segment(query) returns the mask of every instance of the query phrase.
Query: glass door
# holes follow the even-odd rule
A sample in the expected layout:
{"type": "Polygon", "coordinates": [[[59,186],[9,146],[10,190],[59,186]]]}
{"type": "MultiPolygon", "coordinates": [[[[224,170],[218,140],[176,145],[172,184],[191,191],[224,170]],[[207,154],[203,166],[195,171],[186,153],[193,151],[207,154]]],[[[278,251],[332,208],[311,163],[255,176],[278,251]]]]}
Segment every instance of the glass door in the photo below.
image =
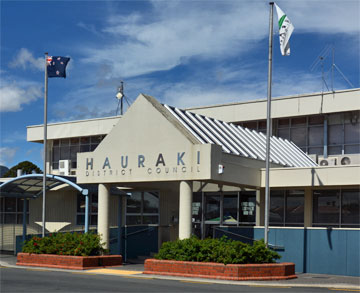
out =
{"type": "Polygon", "coordinates": [[[213,237],[214,233],[215,233],[214,228],[215,227],[220,225],[221,221],[222,213],[221,202],[221,194],[219,193],[213,193],[209,194],[205,193],[204,196],[204,221],[203,238],[213,237]]]}

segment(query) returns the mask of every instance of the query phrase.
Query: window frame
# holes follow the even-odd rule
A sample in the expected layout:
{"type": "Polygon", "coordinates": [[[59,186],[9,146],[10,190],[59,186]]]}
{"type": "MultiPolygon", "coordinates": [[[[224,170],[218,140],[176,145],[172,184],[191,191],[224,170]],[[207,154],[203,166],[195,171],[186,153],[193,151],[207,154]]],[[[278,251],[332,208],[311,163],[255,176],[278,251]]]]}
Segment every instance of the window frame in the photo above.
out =
{"type": "MultiPolygon", "coordinates": [[[[98,197],[96,202],[93,200],[98,194],[94,192],[90,193],[89,192],[88,198],[89,196],[89,211],[88,220],[89,226],[97,226],[98,209],[97,208],[97,212],[93,212],[92,209],[92,208],[95,202],[96,203],[98,207],[98,197]],[[93,223],[92,218],[92,216],[96,216],[96,223],[93,223]]],[[[81,211],[79,211],[79,198],[80,200],[83,198],[85,203],[85,196],[80,193],[77,193],[76,212],[76,225],[79,226],[84,226],[85,224],[85,207],[83,212],[81,211]],[[79,219],[79,218],[84,219],[84,223],[80,222],[79,219]]]]}
{"type": "Polygon", "coordinates": [[[51,149],[51,165],[53,170],[59,170],[59,160],[71,160],[71,168],[76,170],[77,166],[77,159],[74,160],[74,158],[77,158],[77,153],[93,151],[102,141],[107,135],[96,135],[92,136],[86,136],[70,138],[53,140],[53,143],[51,149]],[[62,149],[67,151],[68,156],[62,157],[62,149]],[[55,154],[57,155],[55,159],[55,154]]]}
{"type": "Polygon", "coordinates": [[[282,209],[283,209],[282,214],[282,221],[280,222],[271,221],[269,217],[269,226],[278,227],[304,227],[305,219],[305,190],[301,189],[274,189],[270,191],[270,204],[269,211],[271,208],[271,199],[272,197],[271,192],[276,192],[280,194],[281,194],[282,202],[283,206],[282,209]],[[302,195],[303,201],[303,219],[302,223],[298,222],[289,222],[287,221],[288,215],[287,216],[288,202],[288,198],[295,197],[302,197],[299,195],[293,195],[289,192],[300,192],[304,195],[302,195]]]}
{"type": "Polygon", "coordinates": [[[29,199],[25,198],[9,197],[1,197],[0,200],[0,224],[3,225],[19,225],[23,224],[23,215],[24,203],[20,204],[20,201],[23,200],[23,201],[27,200],[26,223],[27,224],[29,224],[29,199]],[[7,198],[14,199],[15,199],[15,211],[10,211],[10,212],[5,210],[5,202],[7,198]],[[14,215],[15,219],[16,220],[12,221],[5,223],[6,215],[14,215]]]}
{"type": "Polygon", "coordinates": [[[150,190],[152,191],[133,191],[136,192],[141,193],[141,197],[140,212],[136,213],[134,212],[130,213],[127,211],[129,198],[127,197],[126,196],[125,213],[125,226],[135,226],[140,225],[138,226],[151,225],[159,225],[160,223],[160,192],[155,190],[150,190]],[[144,212],[145,201],[144,200],[144,194],[147,193],[156,193],[158,200],[158,202],[157,213],[144,212]],[[140,217],[140,223],[138,224],[132,224],[128,225],[128,216],[135,217],[133,216],[140,217]],[[153,223],[149,224],[145,223],[144,218],[146,217],[150,217],[152,216],[157,217],[157,223],[153,223]]]}
{"type": "MultiPolygon", "coordinates": [[[[359,223],[343,223],[343,208],[344,210],[343,203],[344,203],[343,194],[346,192],[357,192],[360,196],[360,190],[351,188],[349,189],[339,188],[341,189],[323,189],[313,190],[312,195],[312,201],[313,205],[312,212],[312,227],[324,227],[345,228],[360,228],[360,220],[359,223]],[[338,219],[337,223],[326,223],[316,222],[314,221],[315,217],[315,192],[335,192],[337,193],[339,197],[338,202],[338,209],[337,213],[338,215],[338,219]]],[[[360,199],[359,197],[359,203],[358,203],[360,206],[360,199]]]]}

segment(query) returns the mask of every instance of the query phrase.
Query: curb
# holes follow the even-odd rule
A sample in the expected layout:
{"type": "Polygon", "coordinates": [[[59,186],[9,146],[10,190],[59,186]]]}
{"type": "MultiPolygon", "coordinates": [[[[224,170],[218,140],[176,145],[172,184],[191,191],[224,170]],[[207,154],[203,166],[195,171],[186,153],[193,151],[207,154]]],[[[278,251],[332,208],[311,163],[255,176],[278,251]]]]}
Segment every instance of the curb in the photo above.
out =
{"type": "Polygon", "coordinates": [[[169,260],[147,259],[144,265],[144,274],[175,276],[182,277],[214,279],[221,280],[244,281],[251,281],[284,280],[297,278],[295,271],[295,264],[287,262],[281,263],[249,264],[227,264],[208,262],[197,262],[185,261],[169,260]]]}
{"type": "MultiPolygon", "coordinates": [[[[360,286],[353,285],[349,284],[342,284],[340,283],[336,284],[330,283],[318,284],[296,283],[292,283],[290,280],[286,283],[280,283],[276,281],[269,282],[267,281],[232,281],[211,279],[197,278],[166,276],[155,275],[145,274],[140,273],[136,274],[136,278],[143,279],[156,279],[163,280],[186,281],[192,281],[208,283],[233,285],[244,286],[258,286],[275,287],[277,288],[282,287],[286,288],[290,287],[305,288],[322,288],[335,289],[356,290],[360,290],[360,286]]],[[[121,277],[127,277],[132,278],[133,276],[124,275],[120,275],[116,273],[117,269],[114,269],[114,273],[108,273],[110,272],[103,273],[92,270],[83,270],[82,272],[90,274],[99,275],[109,275],[121,277]]],[[[79,270],[71,270],[50,268],[36,267],[31,267],[31,269],[45,271],[43,270],[75,273],[79,273],[79,270]]],[[[29,269],[30,267],[26,266],[19,266],[13,265],[0,261],[0,266],[8,268],[23,269],[29,269]]]]}

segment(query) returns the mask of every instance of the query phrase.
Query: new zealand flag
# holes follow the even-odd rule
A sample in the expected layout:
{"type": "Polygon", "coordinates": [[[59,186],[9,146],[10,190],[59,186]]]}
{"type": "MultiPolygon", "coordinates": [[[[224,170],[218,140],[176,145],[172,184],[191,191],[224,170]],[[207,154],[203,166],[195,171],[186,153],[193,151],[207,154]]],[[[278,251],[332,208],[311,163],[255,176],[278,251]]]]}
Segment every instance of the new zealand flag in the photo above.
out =
{"type": "Polygon", "coordinates": [[[66,57],[54,56],[49,56],[47,60],[48,65],[47,68],[48,77],[61,77],[66,78],[66,68],[68,61],[69,63],[70,58],[66,57]]]}

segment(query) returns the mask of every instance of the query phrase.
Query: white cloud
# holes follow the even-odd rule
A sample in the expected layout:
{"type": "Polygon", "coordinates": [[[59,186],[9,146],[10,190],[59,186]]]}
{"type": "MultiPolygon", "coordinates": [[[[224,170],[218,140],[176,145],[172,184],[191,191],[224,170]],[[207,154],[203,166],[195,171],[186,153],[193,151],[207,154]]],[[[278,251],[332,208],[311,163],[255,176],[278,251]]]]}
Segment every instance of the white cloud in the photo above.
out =
{"type": "Polygon", "coordinates": [[[37,84],[24,82],[15,83],[9,83],[3,80],[1,80],[0,94],[1,98],[0,103],[0,112],[14,112],[22,110],[22,105],[29,104],[34,101],[42,97],[41,87],[37,84]]]}
{"type": "Polygon", "coordinates": [[[14,158],[17,151],[17,149],[16,148],[4,147],[0,147],[0,165],[4,165],[5,166],[11,164],[14,158]]]}
{"type": "Polygon", "coordinates": [[[357,0],[347,0],[343,1],[337,0],[322,0],[312,1],[306,0],[308,1],[285,1],[283,7],[281,2],[277,3],[285,12],[293,23],[295,27],[295,30],[300,30],[300,32],[317,32],[331,34],[339,33],[350,34],[359,34],[360,30],[360,2],[357,0]]]}
{"type": "MultiPolygon", "coordinates": [[[[112,69],[106,77],[120,76],[123,78],[140,75],[162,70],[168,70],[184,62],[187,58],[194,57],[202,58],[211,62],[217,59],[228,58],[234,55],[250,51],[262,40],[268,36],[268,22],[269,4],[264,1],[164,1],[153,1],[151,13],[147,11],[138,12],[125,16],[119,16],[115,5],[113,14],[109,16],[107,26],[103,28],[103,32],[112,36],[111,44],[102,45],[98,47],[85,49],[87,57],[83,61],[89,63],[108,64],[112,69]]],[[[349,34],[359,34],[360,30],[359,21],[359,1],[317,1],[298,1],[279,3],[280,7],[287,13],[294,24],[295,30],[294,34],[306,32],[318,32],[330,34],[338,33],[349,34]]]]}
{"type": "Polygon", "coordinates": [[[2,143],[9,144],[10,144],[22,141],[26,141],[26,130],[24,131],[16,131],[12,132],[10,137],[2,138],[2,143]]]}
{"type": "Polygon", "coordinates": [[[96,85],[88,85],[72,91],[60,102],[55,103],[51,108],[51,115],[55,118],[51,122],[59,121],[74,120],[98,117],[115,116],[118,101],[115,97],[116,93],[116,83],[112,86],[103,87],[96,85]]]}
{"type": "MultiPolygon", "coordinates": [[[[154,96],[157,98],[161,97],[161,101],[170,105],[182,108],[221,104],[235,102],[247,101],[257,99],[266,99],[267,95],[267,84],[266,75],[264,78],[257,79],[250,83],[235,83],[231,85],[225,84],[216,85],[192,83],[179,83],[168,85],[168,87],[161,92],[158,92],[159,96],[154,96]]],[[[299,94],[317,92],[321,91],[321,86],[320,79],[314,74],[309,74],[302,72],[298,72],[291,77],[282,75],[277,76],[273,82],[272,93],[272,97],[276,97],[299,94]]],[[[244,74],[240,72],[238,75],[242,76],[244,74]]]]}
{"type": "Polygon", "coordinates": [[[170,69],[181,63],[183,59],[195,56],[203,58],[220,58],[227,57],[252,48],[257,41],[267,35],[266,22],[253,21],[259,17],[267,18],[267,11],[261,8],[264,3],[256,2],[251,4],[253,9],[245,9],[234,2],[225,2],[225,4],[216,2],[208,2],[206,6],[186,7],[194,2],[186,2],[187,6],[177,2],[162,2],[155,2],[153,14],[157,17],[151,21],[145,22],[143,17],[131,15],[116,20],[112,17],[109,25],[103,31],[111,35],[115,41],[111,45],[87,50],[87,58],[82,61],[111,64],[114,76],[120,76],[124,77],[135,76],[155,71],[170,69]]]}
{"type": "Polygon", "coordinates": [[[100,35],[100,34],[97,30],[95,26],[92,24],[87,24],[83,22],[81,22],[81,21],[77,23],[77,26],[87,31],[96,35],[100,35]]]}
{"type": "Polygon", "coordinates": [[[32,69],[41,70],[43,71],[45,66],[44,61],[44,57],[35,58],[31,52],[27,49],[22,47],[10,63],[9,65],[10,67],[15,68],[19,67],[23,69],[31,68],[32,69]]]}
{"type": "MultiPolygon", "coordinates": [[[[84,52],[83,67],[87,69],[82,74],[82,79],[78,84],[78,88],[69,92],[63,100],[54,106],[56,118],[61,120],[76,119],[114,115],[117,101],[114,96],[120,79],[126,79],[125,90],[127,95],[134,100],[140,92],[152,95],[161,101],[176,106],[185,107],[241,101],[266,97],[267,74],[266,53],[259,58],[254,57],[254,50],[257,55],[267,51],[269,6],[267,1],[152,1],[150,9],[141,9],[129,14],[120,14],[121,2],[111,2],[111,14],[103,17],[107,20],[105,27],[101,28],[92,24],[79,22],[78,26],[95,34],[100,33],[102,42],[92,45],[82,46],[80,52],[84,52]],[[187,75],[175,76],[173,69],[180,64],[184,66],[187,75]],[[168,70],[169,77],[163,72],[157,76],[148,74],[168,70]],[[236,63],[230,58],[236,57],[236,63]],[[194,64],[199,64],[199,68],[195,68],[194,64]],[[263,45],[263,50],[258,49],[263,45]]],[[[310,32],[347,34],[352,39],[359,38],[353,34],[359,32],[358,1],[327,1],[305,1],[279,2],[279,6],[287,13],[295,26],[294,38],[299,34],[310,32]],[[345,17],[338,17],[340,11],[345,17]]],[[[320,77],[303,71],[296,74],[288,66],[281,69],[283,80],[274,72],[273,96],[281,96],[321,90],[320,77]],[[292,77],[286,76],[292,71],[292,77]]],[[[275,33],[277,33],[275,15],[274,20],[275,33]]]]}

